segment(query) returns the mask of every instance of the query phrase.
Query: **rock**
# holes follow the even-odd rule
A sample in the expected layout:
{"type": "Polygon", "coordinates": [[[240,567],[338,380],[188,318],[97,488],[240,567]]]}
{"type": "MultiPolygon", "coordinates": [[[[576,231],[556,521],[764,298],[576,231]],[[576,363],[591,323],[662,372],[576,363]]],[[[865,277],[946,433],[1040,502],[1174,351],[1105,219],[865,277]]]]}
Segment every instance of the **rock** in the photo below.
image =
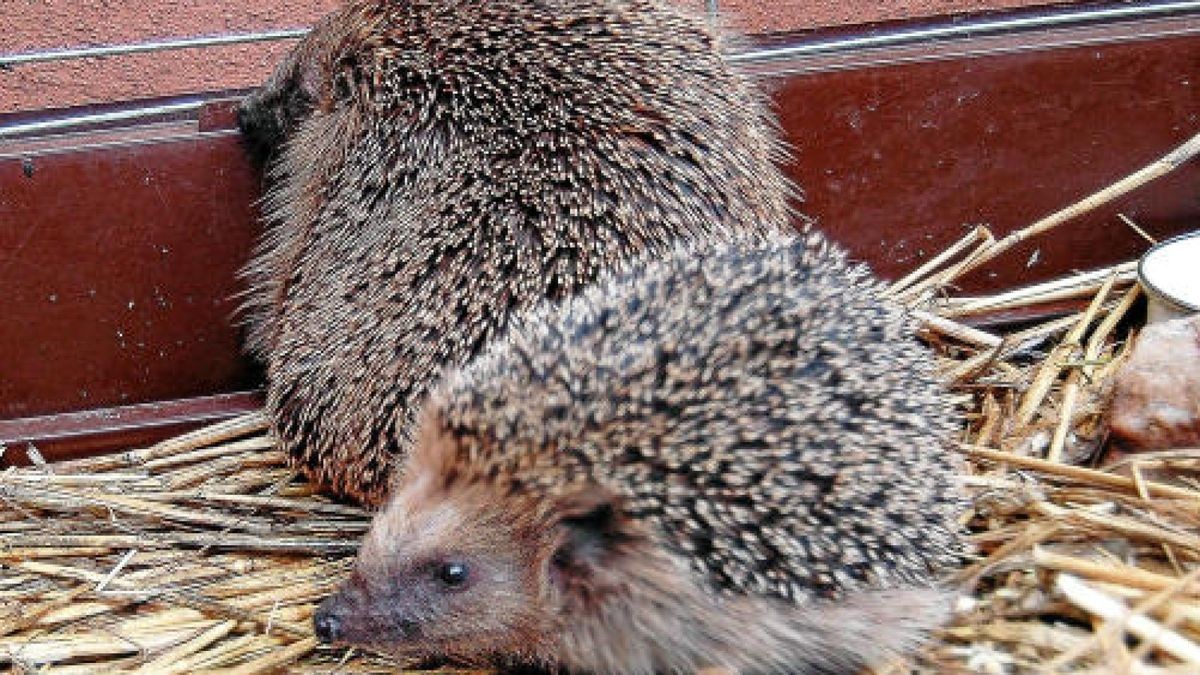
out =
{"type": "Polygon", "coordinates": [[[1200,315],[1147,326],[1140,334],[1129,358],[1116,375],[1110,419],[1112,434],[1129,450],[1144,450],[1186,447],[1200,447],[1200,315]]]}

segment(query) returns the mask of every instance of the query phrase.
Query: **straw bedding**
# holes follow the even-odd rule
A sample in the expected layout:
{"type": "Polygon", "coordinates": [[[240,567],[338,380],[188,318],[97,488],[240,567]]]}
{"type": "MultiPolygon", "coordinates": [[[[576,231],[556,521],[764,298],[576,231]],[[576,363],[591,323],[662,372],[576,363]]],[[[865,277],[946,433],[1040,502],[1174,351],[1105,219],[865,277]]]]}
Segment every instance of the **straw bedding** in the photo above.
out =
{"type": "MultiPolygon", "coordinates": [[[[978,549],[977,559],[953,579],[965,589],[954,620],[916,656],[882,666],[879,672],[1200,672],[1200,448],[1137,455],[1101,470],[1086,467],[1104,443],[1106,395],[1140,318],[1132,263],[984,298],[947,297],[956,279],[1010,247],[1154,177],[1119,184],[999,242],[981,227],[887,290],[888,296],[913,308],[966,415],[960,443],[974,507],[962,516],[978,549]],[[1000,334],[968,327],[971,316],[1065,299],[1079,299],[1086,309],[1000,334]]],[[[398,665],[381,656],[316,645],[308,622],[316,603],[347,573],[369,515],[316,494],[288,468],[257,413],[125,454],[60,464],[7,469],[0,474],[0,662],[19,672],[335,672],[393,672],[398,665]]]]}

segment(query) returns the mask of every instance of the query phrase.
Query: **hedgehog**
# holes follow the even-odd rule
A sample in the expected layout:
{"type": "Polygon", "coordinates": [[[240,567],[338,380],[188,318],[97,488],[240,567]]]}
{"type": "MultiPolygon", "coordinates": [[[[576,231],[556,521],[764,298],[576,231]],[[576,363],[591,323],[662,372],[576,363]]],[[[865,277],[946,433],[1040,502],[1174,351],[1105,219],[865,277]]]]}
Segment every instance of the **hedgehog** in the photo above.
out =
{"type": "Polygon", "coordinates": [[[349,578],[315,612],[314,630],[323,641],[363,646],[407,659],[534,667],[600,674],[684,673],[710,667],[744,673],[848,672],[909,649],[949,615],[954,594],[941,579],[968,554],[957,518],[965,508],[952,441],[959,421],[907,314],[878,300],[879,283],[822,236],[812,233],[677,246],[669,255],[602,276],[596,285],[561,303],[545,302],[511,322],[510,331],[466,366],[448,371],[425,402],[408,467],[369,529],[349,578]]]}
{"type": "Polygon", "coordinates": [[[282,446],[307,476],[329,492],[369,504],[381,503],[390,475],[411,446],[414,417],[440,370],[465,363],[504,330],[512,313],[544,299],[561,299],[583,288],[608,268],[641,254],[665,253],[676,240],[695,241],[733,231],[763,233],[791,228],[793,189],[778,167],[784,153],[769,103],[750,78],[733,70],[723,57],[727,43],[702,19],[657,0],[421,0],[357,1],[322,21],[283,61],[265,85],[242,102],[238,117],[248,145],[267,157],[266,235],[247,269],[248,345],[267,364],[267,409],[282,446]]]}

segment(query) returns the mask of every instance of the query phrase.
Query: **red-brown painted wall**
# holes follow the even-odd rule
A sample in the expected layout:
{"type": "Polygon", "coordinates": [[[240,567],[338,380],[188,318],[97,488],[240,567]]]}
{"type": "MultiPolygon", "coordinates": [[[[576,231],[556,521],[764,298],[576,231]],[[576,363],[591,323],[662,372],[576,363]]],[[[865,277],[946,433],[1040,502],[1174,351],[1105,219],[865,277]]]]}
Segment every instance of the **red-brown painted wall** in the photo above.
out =
{"type": "MultiPolygon", "coordinates": [[[[201,3],[179,0],[3,0],[0,6],[0,53],[85,45],[122,43],[172,37],[254,31],[270,28],[306,26],[341,3],[336,0],[213,0],[201,3]]],[[[288,44],[277,43],[226,47],[22,66],[0,73],[0,113],[54,108],[245,87],[259,83],[288,44]]],[[[1052,0],[770,0],[721,0],[720,7],[729,25],[750,33],[791,31],[805,28],[931,16],[993,9],[1052,4],[1052,0]]],[[[703,9],[702,0],[679,0],[703,9]]]]}

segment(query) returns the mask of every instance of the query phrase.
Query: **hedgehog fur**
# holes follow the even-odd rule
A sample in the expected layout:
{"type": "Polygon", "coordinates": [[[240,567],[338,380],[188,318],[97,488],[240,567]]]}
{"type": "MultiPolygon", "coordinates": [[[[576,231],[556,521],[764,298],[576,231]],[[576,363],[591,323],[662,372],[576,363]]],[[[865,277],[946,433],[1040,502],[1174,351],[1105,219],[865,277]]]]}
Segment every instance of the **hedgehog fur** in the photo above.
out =
{"type": "Polygon", "coordinates": [[[289,53],[264,86],[244,100],[238,117],[249,146],[270,161],[265,212],[269,230],[247,270],[249,343],[268,365],[268,410],[282,445],[309,477],[331,491],[370,503],[382,500],[390,472],[411,445],[411,423],[438,371],[466,362],[504,329],[512,312],[542,299],[567,297],[594,280],[601,270],[641,253],[665,253],[675,240],[697,240],[731,231],[763,232],[789,227],[791,189],[776,163],[783,155],[776,125],[763,94],[723,59],[724,43],[701,18],[657,0],[356,0],[323,21],[289,53]]]}
{"type": "Polygon", "coordinates": [[[957,417],[906,314],[877,299],[878,282],[817,234],[681,246],[664,260],[632,266],[561,304],[546,303],[514,322],[511,332],[464,368],[449,373],[428,400],[409,468],[363,542],[353,575],[318,611],[315,622],[320,637],[411,657],[526,664],[601,674],[683,673],[716,666],[744,673],[850,672],[910,647],[950,614],[950,595],[936,583],[965,553],[957,518],[965,508],[951,443],[957,417]]]}

